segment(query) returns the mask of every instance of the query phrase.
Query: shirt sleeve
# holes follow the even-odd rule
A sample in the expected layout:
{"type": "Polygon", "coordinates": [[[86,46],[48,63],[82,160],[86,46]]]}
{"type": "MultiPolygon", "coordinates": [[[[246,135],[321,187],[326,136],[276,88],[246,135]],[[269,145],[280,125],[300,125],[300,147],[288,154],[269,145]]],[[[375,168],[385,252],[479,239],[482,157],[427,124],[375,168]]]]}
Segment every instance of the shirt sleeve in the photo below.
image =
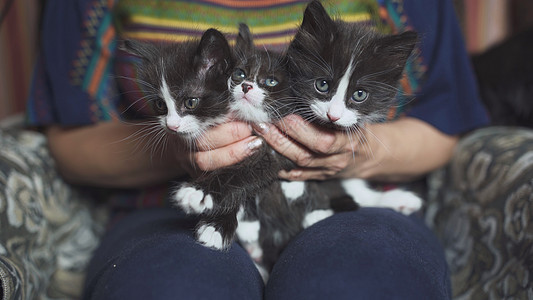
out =
{"type": "Polygon", "coordinates": [[[74,0],[50,0],[46,3],[41,31],[41,47],[37,63],[34,72],[27,108],[27,118],[29,125],[40,126],[53,124],[70,125],[84,125],[114,118],[116,114],[116,88],[111,74],[112,64],[112,56],[116,43],[115,32],[111,20],[111,11],[114,1],[74,0]]]}
{"type": "Polygon", "coordinates": [[[466,52],[462,35],[455,14],[454,8],[451,0],[430,0],[426,1],[404,0],[404,9],[410,26],[420,34],[420,58],[425,68],[425,73],[422,78],[420,89],[416,93],[414,102],[411,108],[407,111],[407,115],[424,121],[432,125],[444,133],[452,135],[464,133],[468,131],[488,124],[488,115],[480,100],[469,57],[466,52]]]}

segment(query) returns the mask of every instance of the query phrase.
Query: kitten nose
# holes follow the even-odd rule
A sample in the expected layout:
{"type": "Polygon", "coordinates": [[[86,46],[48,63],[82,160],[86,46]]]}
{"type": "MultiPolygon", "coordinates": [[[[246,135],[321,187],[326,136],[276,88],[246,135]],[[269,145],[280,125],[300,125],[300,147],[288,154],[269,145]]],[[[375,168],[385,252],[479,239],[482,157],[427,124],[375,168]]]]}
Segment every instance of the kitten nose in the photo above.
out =
{"type": "Polygon", "coordinates": [[[172,131],[177,132],[180,126],[179,124],[171,123],[167,122],[166,125],[168,129],[172,131]]]}
{"type": "Polygon", "coordinates": [[[330,121],[335,122],[339,120],[340,118],[340,117],[333,115],[328,112],[327,115],[330,121]]]}
{"type": "Polygon", "coordinates": [[[246,83],[242,83],[242,90],[244,94],[245,92],[245,94],[250,90],[253,88],[252,85],[246,83]]]}
{"type": "Polygon", "coordinates": [[[177,132],[179,128],[179,125],[168,125],[167,127],[172,131],[173,131],[177,132]]]}

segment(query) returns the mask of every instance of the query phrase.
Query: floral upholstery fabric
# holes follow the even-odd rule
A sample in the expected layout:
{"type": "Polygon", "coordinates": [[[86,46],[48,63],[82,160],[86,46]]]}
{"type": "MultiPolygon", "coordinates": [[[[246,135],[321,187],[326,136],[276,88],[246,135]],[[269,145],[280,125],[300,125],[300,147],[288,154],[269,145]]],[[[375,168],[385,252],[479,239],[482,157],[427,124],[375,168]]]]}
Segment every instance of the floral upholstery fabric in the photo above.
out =
{"type": "Polygon", "coordinates": [[[455,299],[533,299],[533,130],[507,127],[491,127],[481,129],[462,139],[450,164],[444,170],[434,173],[430,181],[430,195],[426,213],[427,222],[439,236],[445,248],[446,255],[452,274],[452,285],[455,299]]]}
{"type": "Polygon", "coordinates": [[[84,271],[103,231],[103,225],[106,218],[105,209],[95,206],[74,189],[61,180],[55,170],[54,162],[50,157],[44,136],[36,132],[24,131],[0,131],[0,274],[2,299],[69,299],[78,297],[82,288],[84,271]]]}

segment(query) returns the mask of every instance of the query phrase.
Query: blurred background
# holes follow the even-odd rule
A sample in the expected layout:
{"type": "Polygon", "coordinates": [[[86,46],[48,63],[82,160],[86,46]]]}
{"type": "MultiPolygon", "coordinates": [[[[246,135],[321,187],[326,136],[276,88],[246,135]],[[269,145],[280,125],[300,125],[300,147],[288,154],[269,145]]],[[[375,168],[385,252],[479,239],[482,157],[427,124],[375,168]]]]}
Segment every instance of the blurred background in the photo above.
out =
{"type": "MultiPolygon", "coordinates": [[[[7,122],[20,119],[25,107],[25,103],[31,79],[33,64],[35,60],[38,46],[38,31],[43,1],[33,0],[0,0],[0,121],[7,122]]],[[[505,39],[533,26],[533,0],[453,0],[465,38],[469,54],[479,54],[505,39]]]]}

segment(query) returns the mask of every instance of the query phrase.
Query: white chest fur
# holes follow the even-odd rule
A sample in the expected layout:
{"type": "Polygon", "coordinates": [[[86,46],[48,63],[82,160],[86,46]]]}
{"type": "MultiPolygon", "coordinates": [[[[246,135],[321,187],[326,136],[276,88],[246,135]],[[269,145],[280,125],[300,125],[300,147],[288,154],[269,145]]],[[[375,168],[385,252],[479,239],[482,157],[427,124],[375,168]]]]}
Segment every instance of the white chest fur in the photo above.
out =
{"type": "Polygon", "coordinates": [[[303,195],[305,191],[305,182],[301,181],[283,181],[281,184],[281,188],[283,193],[285,197],[289,202],[297,199],[303,195]]]}

